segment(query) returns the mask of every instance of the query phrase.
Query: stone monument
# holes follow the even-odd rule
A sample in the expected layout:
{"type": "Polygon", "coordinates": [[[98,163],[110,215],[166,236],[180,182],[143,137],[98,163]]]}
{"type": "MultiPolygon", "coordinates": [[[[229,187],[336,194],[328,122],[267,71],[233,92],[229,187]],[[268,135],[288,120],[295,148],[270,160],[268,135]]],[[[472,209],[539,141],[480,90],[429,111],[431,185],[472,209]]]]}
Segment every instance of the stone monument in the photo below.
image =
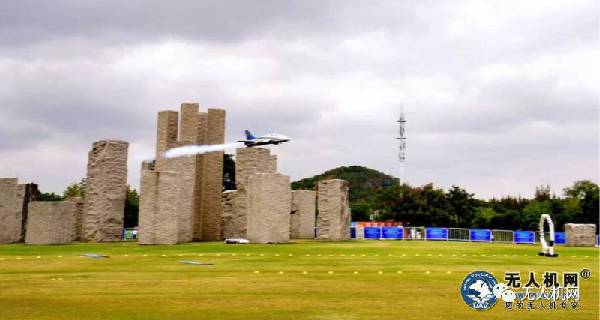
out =
{"type": "Polygon", "coordinates": [[[86,183],[85,209],[84,226],[83,231],[85,240],[101,242],[110,241],[120,241],[122,236],[124,213],[124,206],[126,194],[127,170],[127,158],[128,142],[116,140],[102,140],[94,143],[92,149],[89,153],[86,183]]]}
{"type": "Polygon", "coordinates": [[[339,179],[332,179],[330,180],[323,180],[318,183],[317,198],[318,203],[317,228],[317,239],[322,240],[330,240],[334,241],[343,240],[347,240],[351,237],[349,229],[351,221],[349,209],[349,204],[348,191],[349,187],[347,181],[339,179]]]}

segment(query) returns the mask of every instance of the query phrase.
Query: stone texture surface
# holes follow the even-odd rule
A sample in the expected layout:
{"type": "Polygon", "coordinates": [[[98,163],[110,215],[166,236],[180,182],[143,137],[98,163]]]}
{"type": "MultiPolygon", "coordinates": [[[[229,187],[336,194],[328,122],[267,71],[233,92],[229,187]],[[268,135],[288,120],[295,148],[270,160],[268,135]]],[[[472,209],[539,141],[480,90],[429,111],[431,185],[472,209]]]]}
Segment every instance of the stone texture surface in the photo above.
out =
{"type": "MultiPolygon", "coordinates": [[[[203,189],[203,179],[204,155],[196,155],[196,185],[195,206],[193,222],[193,240],[202,240],[202,216],[203,208],[201,204],[202,203],[203,189]]],[[[197,118],[198,122],[197,127],[197,133],[196,144],[202,145],[206,143],[206,137],[208,117],[207,112],[199,112],[197,118]]]]}
{"type": "Polygon", "coordinates": [[[236,173],[236,186],[237,190],[244,190],[247,179],[250,175],[260,173],[276,173],[277,168],[275,155],[271,155],[269,149],[261,148],[238,148],[236,151],[236,165],[235,169],[236,173]]]}
{"type": "Polygon", "coordinates": [[[323,180],[318,183],[318,192],[317,239],[322,240],[330,240],[334,241],[343,240],[348,240],[350,236],[349,228],[351,221],[349,209],[348,186],[348,182],[340,179],[331,179],[329,180],[323,180]]]}
{"type": "Polygon", "coordinates": [[[178,112],[174,111],[161,111],[158,113],[157,130],[156,157],[156,164],[159,169],[162,165],[162,154],[169,149],[174,147],[176,145],[178,136],[178,112]]]}
{"type": "Polygon", "coordinates": [[[179,128],[179,135],[178,140],[181,145],[197,144],[199,109],[199,103],[182,103],[180,111],[179,128]]]}
{"type": "Polygon", "coordinates": [[[124,213],[124,206],[126,194],[127,168],[127,158],[128,142],[116,140],[103,140],[94,143],[91,151],[89,152],[86,185],[84,229],[84,240],[101,242],[110,241],[121,241],[124,213]]]}
{"type": "Polygon", "coordinates": [[[84,218],[85,200],[81,197],[73,197],[66,200],[72,202],[74,205],[74,210],[71,212],[73,213],[72,224],[71,241],[81,241],[83,238],[83,224],[84,218]]]}
{"type": "Polygon", "coordinates": [[[57,201],[37,202],[30,202],[29,209],[29,217],[27,225],[27,231],[25,241],[28,244],[66,244],[71,243],[73,218],[76,208],[76,204],[71,201],[57,201]]]}
{"type": "Polygon", "coordinates": [[[291,212],[290,217],[290,238],[295,239],[314,239],[314,231],[316,216],[316,192],[311,190],[293,190],[292,193],[291,212]]]}
{"type": "Polygon", "coordinates": [[[26,232],[28,216],[28,206],[30,202],[39,200],[41,196],[37,184],[31,183],[26,184],[19,184],[17,187],[17,203],[21,208],[21,230],[20,234],[19,241],[20,242],[24,241],[26,232]]]}
{"type": "Polygon", "coordinates": [[[291,199],[290,180],[288,176],[283,175],[276,173],[260,173],[249,176],[246,185],[248,211],[247,216],[247,238],[253,243],[285,243],[289,241],[290,221],[291,199]]]}
{"type": "Polygon", "coordinates": [[[566,242],[566,246],[587,247],[592,247],[596,245],[596,228],[595,224],[583,224],[567,223],[565,224],[566,242]]]}
{"type": "Polygon", "coordinates": [[[138,228],[138,244],[154,244],[154,234],[155,230],[157,202],[158,190],[158,172],[151,170],[143,165],[142,166],[140,188],[139,210],[138,221],[139,221],[138,228]]]}
{"type": "Polygon", "coordinates": [[[240,193],[235,190],[230,190],[223,192],[222,199],[223,214],[222,215],[222,239],[233,238],[246,238],[246,227],[247,223],[246,216],[246,212],[245,208],[241,209],[239,206],[245,204],[245,199],[239,199],[240,193]]]}
{"type": "MultiPolygon", "coordinates": [[[[202,185],[200,189],[201,194],[198,212],[201,222],[201,231],[197,232],[202,240],[212,241],[221,240],[221,218],[222,212],[221,201],[223,185],[222,181],[223,167],[223,152],[210,152],[203,155],[202,164],[202,172],[201,181],[202,185]]],[[[224,143],[225,122],[225,111],[220,109],[214,109],[208,108],[207,119],[205,144],[220,144],[224,143]]]]}
{"type": "Polygon", "coordinates": [[[23,220],[22,213],[22,209],[19,205],[18,196],[18,182],[17,178],[0,178],[0,243],[10,243],[17,242],[21,239],[22,221],[23,220]]]}
{"type": "MultiPolygon", "coordinates": [[[[195,209],[196,185],[196,161],[195,157],[176,157],[178,158],[166,159],[164,166],[166,171],[174,172],[177,181],[176,183],[179,190],[176,195],[177,198],[174,204],[176,208],[178,223],[178,242],[191,242],[193,239],[193,221],[195,209]]],[[[163,184],[159,181],[160,192],[163,192],[163,184]]],[[[159,180],[163,177],[159,175],[159,180]]]]}
{"type": "Polygon", "coordinates": [[[177,172],[144,170],[142,172],[139,225],[139,232],[138,243],[143,244],[175,244],[180,242],[181,236],[180,220],[178,216],[178,210],[179,176],[177,172]]]}

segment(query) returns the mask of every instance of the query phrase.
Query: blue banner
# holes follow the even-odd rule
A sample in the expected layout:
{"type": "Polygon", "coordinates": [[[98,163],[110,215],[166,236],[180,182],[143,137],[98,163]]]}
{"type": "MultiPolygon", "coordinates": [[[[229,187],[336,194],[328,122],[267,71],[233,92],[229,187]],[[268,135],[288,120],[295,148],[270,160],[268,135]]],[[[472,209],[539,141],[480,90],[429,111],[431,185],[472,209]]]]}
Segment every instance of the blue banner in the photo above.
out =
{"type": "Polygon", "coordinates": [[[382,238],[387,239],[402,239],[403,237],[403,228],[401,227],[382,227],[382,238]]]}
{"type": "Polygon", "coordinates": [[[426,228],[425,230],[426,236],[426,240],[447,240],[448,238],[448,230],[445,228],[426,228]]]}
{"type": "Polygon", "coordinates": [[[515,231],[514,234],[514,242],[517,243],[527,243],[531,244],[535,243],[535,232],[531,231],[515,231]]]}
{"type": "Polygon", "coordinates": [[[492,231],[489,229],[470,229],[470,241],[479,241],[490,242],[492,238],[492,231]]]}
{"type": "Polygon", "coordinates": [[[565,244],[566,242],[566,236],[565,232],[555,232],[555,244],[565,244]]]}
{"type": "Polygon", "coordinates": [[[365,227],[364,230],[364,238],[367,239],[377,239],[381,238],[381,228],[377,227],[365,227]]]}
{"type": "Polygon", "coordinates": [[[356,229],[355,227],[351,227],[350,230],[350,238],[352,239],[356,238],[356,229]]]}

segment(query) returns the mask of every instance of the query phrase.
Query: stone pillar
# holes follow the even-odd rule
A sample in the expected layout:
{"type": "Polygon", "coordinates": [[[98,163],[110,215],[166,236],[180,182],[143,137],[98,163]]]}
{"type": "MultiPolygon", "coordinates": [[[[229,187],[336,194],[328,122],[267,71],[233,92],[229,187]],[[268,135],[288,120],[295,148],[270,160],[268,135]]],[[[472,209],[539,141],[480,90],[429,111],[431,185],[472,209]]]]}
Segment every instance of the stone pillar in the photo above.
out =
{"type": "Polygon", "coordinates": [[[568,223],[565,224],[566,246],[585,247],[594,247],[596,244],[596,224],[582,224],[568,223]]]}
{"type": "Polygon", "coordinates": [[[82,197],[75,197],[65,200],[74,203],[74,210],[72,211],[73,215],[72,222],[72,234],[71,241],[81,241],[83,238],[83,227],[85,202],[82,197]]]}
{"type": "Polygon", "coordinates": [[[179,136],[178,140],[180,145],[188,145],[197,143],[198,128],[198,124],[199,112],[198,114],[199,107],[199,103],[182,103],[180,111],[179,130],[179,136]]]}
{"type": "MultiPolygon", "coordinates": [[[[202,225],[203,219],[202,215],[203,211],[202,201],[203,191],[203,179],[204,155],[196,155],[196,187],[195,204],[193,223],[193,240],[202,240],[202,225]]],[[[196,144],[201,145],[206,144],[206,134],[207,130],[208,116],[206,112],[199,112],[197,119],[197,131],[196,144]]]]}
{"type": "Polygon", "coordinates": [[[18,200],[18,182],[17,178],[0,178],[0,243],[10,243],[19,242],[21,235],[23,217],[22,216],[22,209],[19,205],[18,200]]]}
{"type": "Polygon", "coordinates": [[[140,188],[139,211],[138,240],[138,244],[154,244],[155,221],[156,217],[158,189],[158,172],[154,171],[149,164],[143,164],[142,166],[140,188]]]}
{"type": "Polygon", "coordinates": [[[156,157],[156,164],[159,169],[162,165],[163,153],[171,148],[175,147],[177,145],[178,131],[178,112],[174,111],[161,111],[158,113],[157,130],[156,157]]]}
{"type": "Polygon", "coordinates": [[[55,201],[37,202],[30,202],[29,211],[29,217],[27,225],[27,231],[25,241],[28,244],[67,244],[71,243],[73,223],[73,217],[76,210],[76,204],[71,201],[55,201]]]}
{"type": "Polygon", "coordinates": [[[349,210],[348,185],[347,181],[339,179],[333,179],[329,180],[323,180],[318,183],[318,204],[317,227],[317,239],[322,240],[330,240],[334,241],[343,240],[348,240],[350,236],[349,228],[351,221],[349,210]]]}
{"type": "Polygon", "coordinates": [[[175,244],[181,241],[181,219],[178,218],[178,204],[180,188],[179,181],[179,175],[175,172],[164,171],[158,173],[158,190],[156,206],[156,210],[153,239],[155,244],[175,244]]]}
{"type": "Polygon", "coordinates": [[[290,221],[290,238],[295,239],[314,239],[314,231],[316,215],[316,192],[309,190],[292,190],[292,197],[290,221]]]}
{"type": "MultiPolygon", "coordinates": [[[[175,174],[179,191],[176,195],[177,199],[175,202],[178,222],[178,242],[191,242],[193,239],[193,222],[195,205],[196,189],[196,158],[192,156],[190,157],[180,157],[169,159],[165,159],[164,167],[166,171],[174,172],[175,174]]],[[[164,192],[160,188],[158,192],[164,192]]]]}
{"type": "Polygon", "coordinates": [[[275,173],[270,174],[256,174],[252,175],[248,178],[246,187],[248,211],[247,218],[247,238],[253,243],[285,243],[289,241],[291,200],[290,177],[275,173]]]}
{"type": "MultiPolygon", "coordinates": [[[[223,168],[223,151],[217,152],[210,152],[203,155],[202,170],[202,180],[200,210],[202,228],[200,233],[202,240],[214,241],[221,240],[221,197],[223,186],[222,182],[223,168]]],[[[207,118],[207,127],[205,144],[211,145],[224,143],[225,120],[225,111],[220,109],[208,109],[207,118]]]]}
{"type": "Polygon", "coordinates": [[[246,238],[246,219],[245,210],[240,210],[239,205],[244,202],[238,199],[239,193],[235,190],[228,190],[222,193],[222,206],[223,210],[221,226],[222,226],[222,239],[233,238],[246,238]]]}
{"type": "Polygon", "coordinates": [[[95,241],[99,242],[110,241],[120,241],[122,236],[124,213],[124,206],[126,194],[127,168],[127,156],[128,142],[116,140],[103,140],[94,143],[91,151],[89,152],[86,185],[84,229],[84,236],[87,241],[95,241]]]}

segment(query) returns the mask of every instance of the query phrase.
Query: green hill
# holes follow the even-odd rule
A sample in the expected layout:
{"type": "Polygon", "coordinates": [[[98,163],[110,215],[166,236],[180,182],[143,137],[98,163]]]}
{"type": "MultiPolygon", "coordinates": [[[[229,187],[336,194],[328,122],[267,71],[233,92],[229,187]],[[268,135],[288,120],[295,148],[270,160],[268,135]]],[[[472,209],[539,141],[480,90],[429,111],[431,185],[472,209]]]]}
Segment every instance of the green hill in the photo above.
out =
{"type": "Polygon", "coordinates": [[[352,211],[353,220],[363,220],[368,218],[367,211],[371,207],[373,198],[377,189],[384,187],[392,186],[398,183],[398,179],[394,177],[378,171],[361,166],[344,166],[329,170],[321,174],[309,178],[305,178],[298,181],[292,182],[292,189],[296,190],[299,189],[312,190],[316,189],[318,181],[326,179],[333,179],[335,178],[349,181],[349,192],[350,204],[352,211]]]}

